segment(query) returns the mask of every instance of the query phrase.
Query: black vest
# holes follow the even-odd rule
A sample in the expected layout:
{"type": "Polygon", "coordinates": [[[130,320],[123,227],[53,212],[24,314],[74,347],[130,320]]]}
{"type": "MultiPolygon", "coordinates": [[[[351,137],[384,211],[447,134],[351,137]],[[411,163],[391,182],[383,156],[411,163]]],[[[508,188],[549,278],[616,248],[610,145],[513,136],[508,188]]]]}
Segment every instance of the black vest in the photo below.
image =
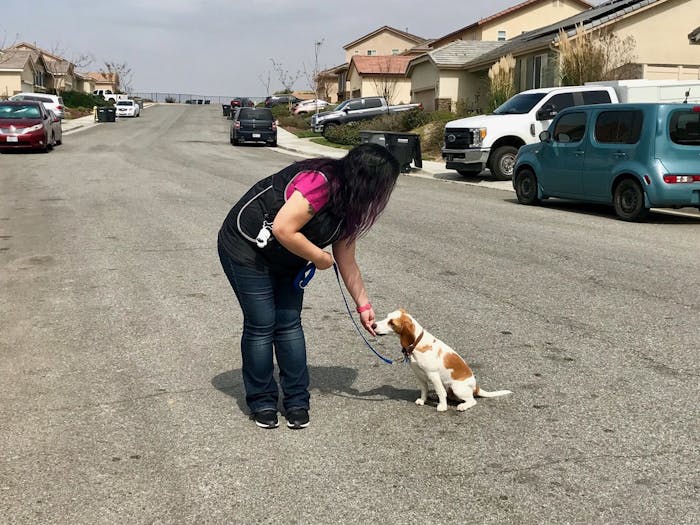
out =
{"type": "MultiPolygon", "coordinates": [[[[271,228],[276,214],[286,201],[285,195],[287,187],[302,170],[299,165],[294,164],[258,182],[232,207],[219,232],[219,242],[231,258],[238,263],[275,273],[296,274],[307,264],[305,260],[290,252],[271,236],[264,247],[258,247],[256,239],[263,227],[271,228]]],[[[314,244],[323,248],[338,240],[340,236],[343,220],[333,214],[324,205],[304,226],[300,231],[314,244]]]]}

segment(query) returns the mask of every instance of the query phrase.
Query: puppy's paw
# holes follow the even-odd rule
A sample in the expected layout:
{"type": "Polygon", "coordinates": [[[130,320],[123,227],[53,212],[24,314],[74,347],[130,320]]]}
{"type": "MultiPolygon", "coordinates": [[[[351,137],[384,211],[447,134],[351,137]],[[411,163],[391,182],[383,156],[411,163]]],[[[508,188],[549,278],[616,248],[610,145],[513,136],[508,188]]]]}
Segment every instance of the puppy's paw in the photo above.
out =
{"type": "Polygon", "coordinates": [[[465,411],[475,405],[476,403],[473,399],[471,402],[467,402],[461,403],[455,408],[459,411],[465,411]]]}
{"type": "Polygon", "coordinates": [[[437,411],[439,412],[443,412],[447,411],[447,403],[439,403],[437,406],[437,411]]]}
{"type": "Polygon", "coordinates": [[[423,406],[425,404],[425,400],[423,398],[419,398],[415,400],[415,404],[419,406],[423,406]]]}

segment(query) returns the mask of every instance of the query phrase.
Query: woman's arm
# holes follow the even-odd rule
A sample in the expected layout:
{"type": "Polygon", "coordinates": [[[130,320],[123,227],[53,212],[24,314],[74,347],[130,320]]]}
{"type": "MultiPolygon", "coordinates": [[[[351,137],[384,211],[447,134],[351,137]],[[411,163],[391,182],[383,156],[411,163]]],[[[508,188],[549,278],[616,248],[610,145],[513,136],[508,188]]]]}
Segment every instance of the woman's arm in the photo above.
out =
{"type": "Polygon", "coordinates": [[[344,239],[333,243],[333,254],[346,287],[353,299],[356,305],[361,311],[359,313],[361,322],[365,329],[373,335],[376,335],[372,327],[375,320],[375,313],[370,303],[360,271],[355,258],[355,251],[356,243],[354,240],[348,244],[344,239]]]}
{"type": "Polygon", "coordinates": [[[318,269],[323,270],[331,267],[333,263],[333,256],[328,252],[323,250],[311,242],[300,230],[313,216],[315,212],[309,201],[296,189],[276,215],[272,227],[272,233],[277,241],[288,250],[298,256],[313,263],[318,269]]]}

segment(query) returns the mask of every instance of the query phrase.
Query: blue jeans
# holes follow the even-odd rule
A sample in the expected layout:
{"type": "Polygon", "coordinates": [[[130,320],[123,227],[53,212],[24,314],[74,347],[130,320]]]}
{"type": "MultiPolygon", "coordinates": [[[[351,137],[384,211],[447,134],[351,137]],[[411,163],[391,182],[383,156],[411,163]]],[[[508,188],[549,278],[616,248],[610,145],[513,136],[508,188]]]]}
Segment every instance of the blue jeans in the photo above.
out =
{"type": "Polygon", "coordinates": [[[247,404],[252,414],[267,409],[277,409],[278,399],[278,388],[274,377],[273,350],[279,369],[279,377],[283,394],[283,406],[286,411],[298,408],[309,409],[309,377],[304,334],[301,323],[301,312],[304,292],[293,285],[295,276],[270,274],[234,262],[219,245],[219,255],[223,269],[236,295],[244,315],[244,324],[241,340],[242,372],[247,404]]]}

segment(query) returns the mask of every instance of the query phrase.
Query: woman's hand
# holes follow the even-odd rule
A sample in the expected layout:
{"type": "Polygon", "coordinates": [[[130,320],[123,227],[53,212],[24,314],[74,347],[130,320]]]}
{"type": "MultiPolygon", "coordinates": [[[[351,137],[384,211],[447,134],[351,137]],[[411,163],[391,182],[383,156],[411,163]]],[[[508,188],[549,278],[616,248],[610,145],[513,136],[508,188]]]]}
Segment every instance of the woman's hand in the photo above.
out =
{"type": "Polygon", "coordinates": [[[324,270],[329,268],[333,265],[334,261],[333,257],[330,252],[325,251],[321,251],[319,259],[312,261],[316,267],[316,268],[320,270],[324,270]]]}
{"type": "Polygon", "coordinates": [[[372,327],[375,321],[375,314],[373,308],[370,307],[369,309],[364,311],[359,314],[360,316],[361,323],[365,329],[373,336],[376,336],[376,334],[372,327]]]}

